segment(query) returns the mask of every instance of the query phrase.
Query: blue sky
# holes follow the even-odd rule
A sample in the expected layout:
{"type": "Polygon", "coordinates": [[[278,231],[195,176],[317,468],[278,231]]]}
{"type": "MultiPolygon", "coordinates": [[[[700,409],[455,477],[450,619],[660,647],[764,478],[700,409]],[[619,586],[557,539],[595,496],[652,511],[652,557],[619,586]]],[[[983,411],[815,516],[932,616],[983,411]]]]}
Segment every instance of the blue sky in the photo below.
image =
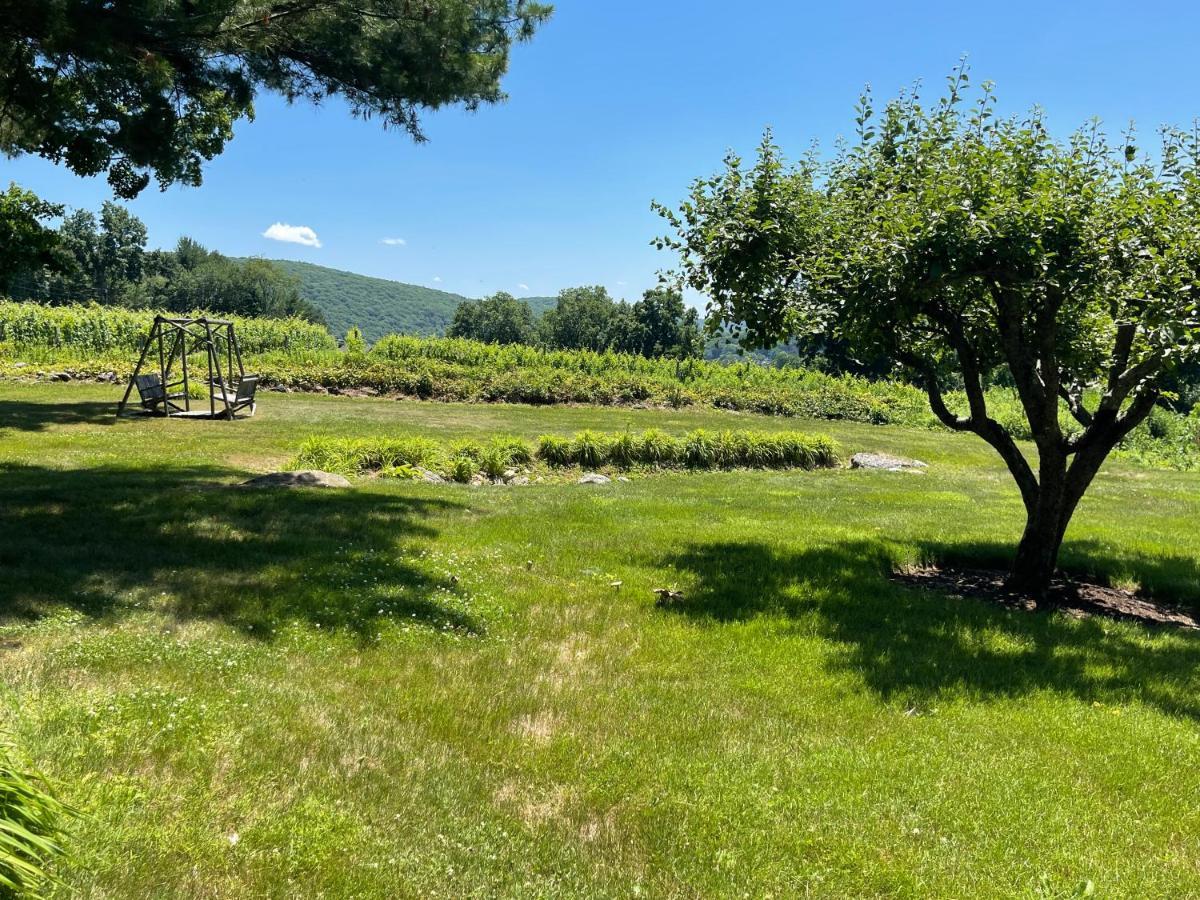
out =
{"type": "MultiPolygon", "coordinates": [[[[866,82],[882,101],[919,78],[932,93],[962,53],[969,53],[975,81],[994,79],[1002,111],[1017,112],[1039,102],[1063,134],[1097,114],[1115,132],[1134,118],[1147,139],[1161,122],[1185,124],[1200,116],[1200,6],[1192,2],[897,2],[827,3],[684,0],[559,0],[554,18],[531,42],[516,49],[505,85],[511,100],[473,114],[451,109],[425,118],[430,142],[416,146],[403,134],[351,119],[339,105],[291,106],[262,95],[254,123],[242,123],[225,153],[209,165],[202,188],[149,189],[130,206],[149,226],[151,245],[169,247],[183,233],[227,254],[292,258],[476,296],[503,289],[519,295],[546,295],[575,284],[604,284],[615,296],[637,297],[671,261],[648,245],[661,228],[649,201],[678,202],[692,178],[717,170],[727,148],[750,152],[769,123],[787,152],[797,156],[815,139],[825,148],[853,129],[853,103],[866,82]],[[262,235],[275,222],[313,230],[321,247],[274,241],[262,235]]],[[[111,196],[103,179],[84,180],[39,159],[0,160],[0,181],[14,180],[51,200],[92,209],[111,196]]]]}

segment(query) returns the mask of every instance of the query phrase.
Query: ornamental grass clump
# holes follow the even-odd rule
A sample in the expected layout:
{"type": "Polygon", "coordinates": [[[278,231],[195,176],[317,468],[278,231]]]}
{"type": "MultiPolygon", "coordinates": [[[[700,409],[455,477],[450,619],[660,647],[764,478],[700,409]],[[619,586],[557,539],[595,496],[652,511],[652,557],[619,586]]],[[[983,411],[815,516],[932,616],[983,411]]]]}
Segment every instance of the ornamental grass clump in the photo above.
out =
{"type": "Polygon", "coordinates": [[[314,437],[305,441],[295,462],[298,468],[309,468],[349,475],[359,475],[382,471],[417,467],[438,468],[445,454],[436,442],[425,438],[409,438],[382,440],[360,439],[337,439],[314,437]]]}
{"type": "Polygon", "coordinates": [[[640,462],[652,466],[671,466],[677,463],[681,455],[681,445],[677,439],[657,429],[648,429],[642,433],[638,442],[640,447],[640,462]]]}
{"type": "Polygon", "coordinates": [[[448,473],[452,480],[461,483],[469,483],[476,475],[479,471],[479,466],[473,459],[468,456],[460,456],[454,458],[450,461],[448,473]]]}
{"type": "Polygon", "coordinates": [[[627,430],[612,436],[608,442],[607,453],[609,463],[617,467],[626,468],[633,466],[639,461],[639,443],[636,437],[627,430]]]}
{"type": "Polygon", "coordinates": [[[604,465],[607,461],[607,441],[604,435],[586,429],[576,434],[571,442],[571,454],[575,463],[585,468],[594,468],[604,465]]]}
{"type": "Polygon", "coordinates": [[[479,461],[479,469],[484,475],[493,480],[500,479],[509,468],[511,463],[511,456],[503,447],[493,444],[484,449],[479,461]]]}
{"type": "Polygon", "coordinates": [[[491,445],[506,454],[509,463],[518,466],[525,466],[531,463],[534,457],[534,448],[522,438],[505,436],[493,439],[491,445]]]}
{"type": "Polygon", "coordinates": [[[722,466],[722,462],[717,443],[711,433],[700,428],[687,435],[684,439],[684,460],[689,467],[703,469],[718,468],[722,466]]]}
{"type": "Polygon", "coordinates": [[[572,451],[571,442],[568,438],[552,435],[542,435],[538,440],[536,452],[537,458],[550,465],[563,467],[571,465],[574,460],[572,451]]]}
{"type": "Polygon", "coordinates": [[[313,468],[350,475],[379,475],[398,478],[419,478],[424,468],[456,481],[470,481],[479,473],[494,481],[505,479],[517,469],[541,466],[549,468],[675,469],[788,468],[811,469],[838,465],[838,447],[826,436],[792,432],[723,431],[716,433],[700,429],[678,438],[655,428],[637,434],[627,431],[610,434],[585,429],[571,437],[542,435],[535,448],[521,438],[497,437],[484,444],[473,440],[457,441],[444,448],[429,438],[371,439],[338,439],[315,437],[305,441],[294,463],[294,468],[313,468]]]}

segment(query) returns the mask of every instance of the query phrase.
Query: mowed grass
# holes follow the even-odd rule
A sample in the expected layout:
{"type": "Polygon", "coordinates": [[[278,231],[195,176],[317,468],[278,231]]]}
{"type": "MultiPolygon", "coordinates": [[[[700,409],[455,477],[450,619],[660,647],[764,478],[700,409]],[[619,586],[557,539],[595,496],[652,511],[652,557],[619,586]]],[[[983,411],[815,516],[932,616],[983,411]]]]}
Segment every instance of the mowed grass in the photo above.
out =
{"type": "MultiPolygon", "coordinates": [[[[1014,612],[902,588],[886,579],[894,565],[924,560],[1003,564],[1022,524],[1016,490],[988,449],[961,435],[706,412],[450,405],[267,394],[255,419],[241,422],[113,421],[111,387],[0,383],[0,675],[5,725],[85,817],[73,826],[62,897],[449,896],[1069,896],[1176,897],[1200,894],[1200,636],[1121,623],[1014,612]],[[796,428],[832,434],[848,452],[871,449],[916,455],[932,464],[927,476],[854,471],[667,474],[596,487],[556,484],[501,489],[361,479],[351,491],[242,491],[232,484],[286,463],[306,436],[430,435],[438,440],[628,428],[796,428]],[[655,609],[652,587],[682,590],[677,608],[655,609]]],[[[1111,465],[1069,531],[1064,561],[1072,570],[1200,606],[1200,476],[1111,465]]]]}

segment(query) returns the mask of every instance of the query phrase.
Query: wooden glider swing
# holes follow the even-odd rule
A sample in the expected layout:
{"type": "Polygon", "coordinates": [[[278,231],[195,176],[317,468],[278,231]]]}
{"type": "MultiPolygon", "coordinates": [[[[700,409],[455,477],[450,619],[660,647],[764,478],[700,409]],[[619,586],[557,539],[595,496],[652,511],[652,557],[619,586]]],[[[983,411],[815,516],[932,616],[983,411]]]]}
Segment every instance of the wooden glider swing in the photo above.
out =
{"type": "Polygon", "coordinates": [[[205,318],[170,318],[157,315],[117,411],[118,415],[132,414],[211,419],[235,419],[239,414],[254,415],[258,377],[245,374],[240,350],[232,322],[205,318]],[[190,388],[189,357],[203,353],[207,372],[206,387],[207,403],[198,402],[194,408],[190,388]],[[130,397],[135,388],[139,395],[139,407],[127,413],[130,397]]]}

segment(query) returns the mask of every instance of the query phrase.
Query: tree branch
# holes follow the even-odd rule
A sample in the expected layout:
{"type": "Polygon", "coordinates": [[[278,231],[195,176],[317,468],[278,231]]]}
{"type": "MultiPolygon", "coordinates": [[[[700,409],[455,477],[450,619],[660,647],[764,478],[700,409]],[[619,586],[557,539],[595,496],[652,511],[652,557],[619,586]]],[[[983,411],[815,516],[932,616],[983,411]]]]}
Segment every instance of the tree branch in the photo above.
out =
{"type": "Polygon", "coordinates": [[[1061,383],[1060,378],[1059,389],[1059,394],[1066,403],[1071,414],[1079,424],[1086,428],[1092,424],[1094,417],[1085,407],[1082,390],[1076,386],[1069,388],[1061,383]]]}
{"type": "MultiPolygon", "coordinates": [[[[942,424],[955,431],[975,433],[995,449],[1007,465],[1017,484],[1027,510],[1033,509],[1037,503],[1039,487],[1035,474],[1009,432],[999,423],[987,415],[985,400],[977,367],[973,378],[968,378],[968,400],[973,414],[965,418],[956,415],[947,407],[933,364],[914,353],[901,352],[898,357],[922,376],[932,411],[942,424]]],[[[968,358],[974,363],[973,356],[968,352],[968,358]]]]}

